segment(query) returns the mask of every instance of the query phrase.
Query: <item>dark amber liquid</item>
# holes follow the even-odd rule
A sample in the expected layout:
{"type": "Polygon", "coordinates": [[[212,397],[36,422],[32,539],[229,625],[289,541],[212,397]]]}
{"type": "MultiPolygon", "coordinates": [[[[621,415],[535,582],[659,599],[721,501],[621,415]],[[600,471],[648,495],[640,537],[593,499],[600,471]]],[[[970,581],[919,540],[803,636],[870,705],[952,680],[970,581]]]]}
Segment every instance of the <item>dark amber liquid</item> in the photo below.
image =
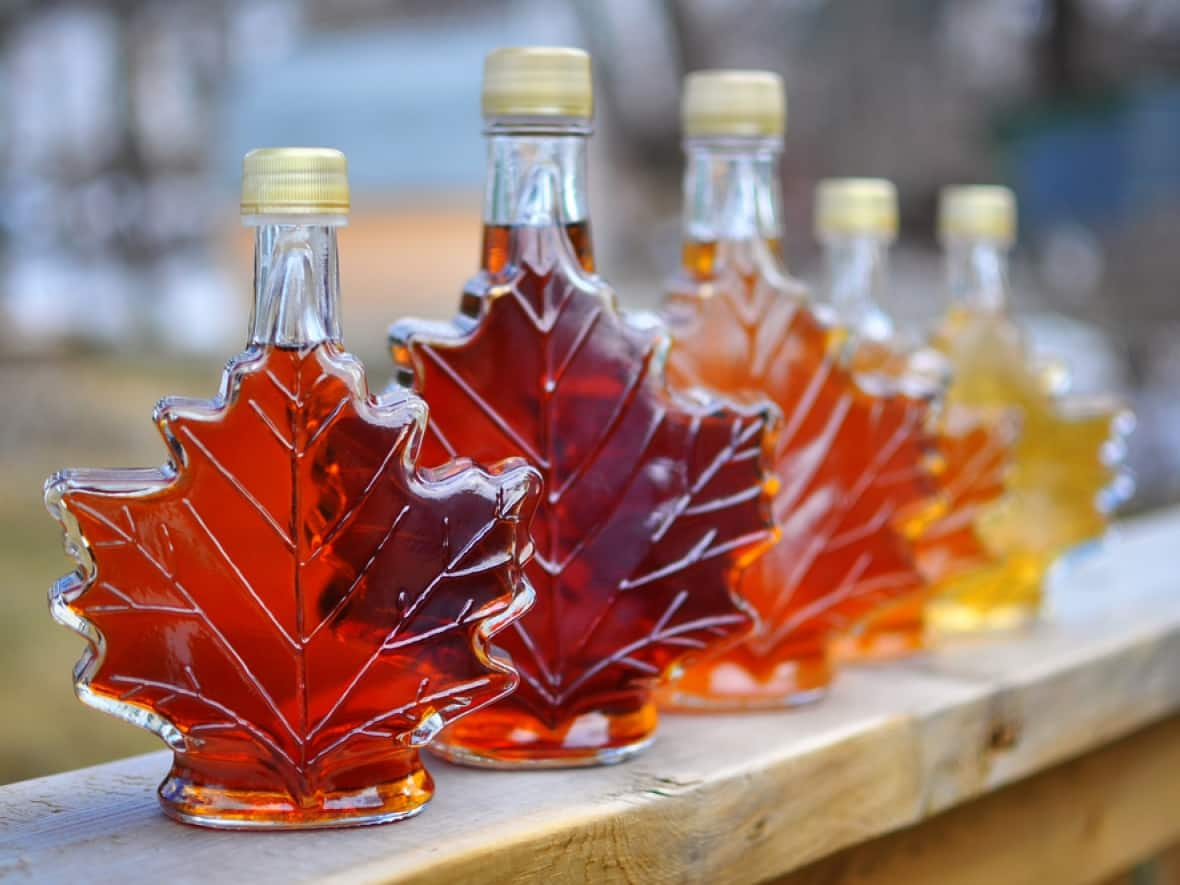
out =
{"type": "Polygon", "coordinates": [[[615,759],[649,739],[657,722],[652,696],[655,680],[683,659],[746,632],[751,621],[731,596],[729,581],[765,546],[769,527],[762,462],[766,417],[758,408],[740,412],[720,404],[692,405],[667,393],[657,370],[661,333],[628,325],[616,314],[601,282],[585,273],[592,265],[587,229],[577,224],[566,229],[541,227],[489,228],[485,235],[484,271],[466,289],[463,312],[479,320],[459,341],[449,341],[411,323],[395,328],[395,359],[412,369],[419,390],[431,407],[431,429],[422,457],[430,464],[460,452],[480,462],[523,453],[545,476],[545,496],[532,530],[538,551],[527,571],[539,598],[533,610],[500,639],[522,674],[521,686],[509,697],[445,730],[441,750],[456,759],[483,764],[577,764],[615,759]]]}
{"type": "Polygon", "coordinates": [[[758,259],[754,253],[759,250],[767,257],[778,260],[782,257],[781,242],[776,238],[737,245],[738,252],[746,252],[740,261],[728,262],[726,255],[736,244],[723,244],[713,241],[685,241],[682,246],[681,255],[683,273],[690,279],[698,283],[709,283],[719,275],[736,274],[749,289],[755,285],[759,274],[758,259]]]}
{"type": "Polygon", "coordinates": [[[269,350],[240,356],[229,368],[229,401],[164,401],[159,421],[166,439],[175,440],[180,471],[126,471],[122,485],[78,472],[64,500],[93,549],[98,571],[90,589],[64,588],[73,608],[102,631],[107,654],[88,686],[98,697],[164,716],[186,744],[160,792],[167,811],[182,819],[224,826],[317,826],[395,818],[414,811],[430,797],[432,783],[405,739],[438,712],[445,718],[510,690],[513,680],[503,661],[491,663],[473,637],[483,620],[511,605],[520,558],[528,548],[528,495],[537,492],[536,475],[519,465],[493,477],[476,470],[419,473],[402,465],[422,405],[412,400],[380,409],[368,398],[359,364],[327,343],[311,350],[269,350]]]}
{"type": "Polygon", "coordinates": [[[771,397],[785,413],[785,427],[776,447],[773,466],[781,484],[773,506],[783,534],[779,543],[745,573],[739,590],[763,618],[759,632],[730,649],[691,668],[673,688],[673,704],[707,707],[773,706],[811,699],[832,679],[827,645],[834,634],[859,622],[872,611],[904,597],[923,584],[904,525],[905,518],[934,492],[926,464],[932,446],[924,429],[925,405],[908,397],[872,395],[861,388],[841,358],[841,337],[804,306],[803,295],[767,267],[777,245],[755,242],[689,243],[684,248],[684,272],[667,293],[666,312],[675,342],[668,361],[671,381],[684,385],[701,384],[723,392],[757,391],[771,397]]]}
{"type": "MultiPolygon", "coordinates": [[[[485,225],[483,231],[481,267],[489,273],[498,274],[504,271],[510,261],[514,230],[520,230],[508,225],[485,225]]],[[[593,254],[590,224],[587,220],[564,225],[564,232],[572,253],[580,266],[586,273],[594,273],[596,268],[593,254]]]]}

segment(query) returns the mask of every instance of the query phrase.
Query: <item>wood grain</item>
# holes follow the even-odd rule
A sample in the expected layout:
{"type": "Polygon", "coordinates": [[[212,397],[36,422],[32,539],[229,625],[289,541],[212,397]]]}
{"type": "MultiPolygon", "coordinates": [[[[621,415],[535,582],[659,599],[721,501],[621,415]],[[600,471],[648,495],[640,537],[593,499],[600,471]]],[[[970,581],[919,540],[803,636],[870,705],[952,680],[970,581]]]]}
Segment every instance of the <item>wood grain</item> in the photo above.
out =
{"type": "Polygon", "coordinates": [[[948,882],[958,885],[1044,885],[1129,884],[1134,879],[1124,871],[1161,850],[1180,835],[1180,717],[1174,717],[1084,757],[1061,765],[916,825],[847,850],[776,881],[775,885],[937,885],[948,882]]]}
{"type": "Polygon", "coordinates": [[[1153,885],[1180,885],[1180,840],[1162,852],[1153,861],[1152,868],[1155,878],[1153,885]]]}
{"type": "MultiPolygon", "coordinates": [[[[1070,784],[1089,768],[1048,770],[1180,713],[1180,574],[1172,564],[1180,544],[1180,511],[1128,524],[1120,541],[1061,575],[1053,618],[1025,633],[949,645],[905,662],[848,670],[825,702],[803,711],[706,717],[667,716],[654,749],[625,765],[595,770],[506,773],[467,770],[431,761],[439,793],[422,816],[396,825],[347,831],[257,834],[204,831],[168,822],[158,811],[151,791],[168,767],[163,753],[0,788],[0,878],[64,882],[100,878],[107,881],[396,882],[754,882],[778,877],[847,848],[914,825],[933,826],[948,816],[937,814],[969,802],[1034,775],[1059,776],[1056,803],[1072,803],[1070,784]]],[[[1136,782],[1152,802],[1174,783],[1153,766],[1174,758],[1158,738],[1136,782]]],[[[1029,842],[1029,848],[1055,857],[1066,841],[1029,842]]],[[[1135,846],[1135,826],[1120,824],[1109,832],[1135,846]]],[[[1045,829],[1045,822],[1022,816],[1028,830],[1045,829]]]]}

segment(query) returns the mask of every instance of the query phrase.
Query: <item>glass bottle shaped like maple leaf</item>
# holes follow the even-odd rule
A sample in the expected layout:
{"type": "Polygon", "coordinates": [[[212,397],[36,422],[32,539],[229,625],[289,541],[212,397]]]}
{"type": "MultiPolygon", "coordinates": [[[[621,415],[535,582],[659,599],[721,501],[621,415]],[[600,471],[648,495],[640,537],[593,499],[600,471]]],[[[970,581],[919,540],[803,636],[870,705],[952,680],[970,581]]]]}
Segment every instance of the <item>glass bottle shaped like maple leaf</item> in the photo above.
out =
{"type": "Polygon", "coordinates": [[[843,659],[880,659],[913,652],[924,645],[926,638],[924,607],[940,583],[994,562],[976,527],[982,512],[999,500],[1019,424],[1014,414],[971,409],[960,404],[947,408],[941,400],[950,381],[950,366],[944,355],[921,343],[919,334],[899,331],[885,307],[888,285],[888,253],[898,229],[898,201],[894,184],[884,179],[843,178],[823,180],[815,190],[815,228],[824,249],[826,270],[826,304],[847,329],[846,361],[866,386],[892,385],[902,392],[931,403],[926,422],[934,436],[937,498],[906,519],[912,530],[917,563],[927,581],[912,594],[881,609],[836,642],[836,655],[843,659]]]}
{"type": "MultiPolygon", "coordinates": [[[[482,271],[465,288],[459,318],[446,326],[403,320],[391,329],[394,359],[430,405],[431,421],[423,457],[434,462],[462,449],[481,461],[522,453],[544,474],[545,491],[533,532],[538,551],[528,571],[537,593],[537,606],[498,641],[511,652],[523,682],[514,695],[446,729],[432,748],[456,761],[495,767],[586,765],[619,761],[647,745],[656,729],[653,683],[690,656],[747,632],[751,617],[731,592],[732,581],[772,540],[764,459],[774,407],[768,403],[735,407],[701,394],[682,396],[668,392],[662,373],[668,338],[657,320],[620,313],[606,284],[594,274],[586,204],[585,153],[589,108],[555,116],[525,95],[506,113],[496,99],[497,64],[563,63],[543,49],[536,58],[490,58],[483,103],[490,116],[491,175],[487,193],[482,271]]],[[[589,90],[589,60],[581,52],[571,52],[575,77],[589,90]]]]}
{"type": "Polygon", "coordinates": [[[1127,436],[1134,427],[1133,414],[1113,398],[1066,395],[1066,374],[1048,375],[1033,364],[1020,332],[1007,313],[1007,254],[1015,239],[1016,211],[1013,192],[1001,187],[975,186],[944,190],[940,207],[940,234],[947,251],[948,286],[953,302],[932,341],[949,359],[955,376],[946,396],[951,407],[1016,411],[1022,428],[1014,449],[1006,499],[984,511],[979,522],[980,534],[996,561],[946,583],[931,602],[927,615],[935,631],[952,632],[1013,628],[1025,624],[1040,614],[1044,577],[1060,555],[1073,546],[1102,538],[1112,511],[1130,495],[1134,484],[1123,464],[1127,436]]]}
{"type": "Polygon", "coordinates": [[[669,356],[669,375],[675,384],[700,384],[722,391],[752,391],[768,395],[784,412],[785,425],[775,447],[773,467],[781,482],[773,510],[783,537],[766,555],[745,572],[739,590],[760,615],[760,628],[743,642],[688,669],[669,692],[667,703],[687,708],[716,709],[788,706],[820,697],[834,676],[828,646],[834,634],[855,624],[872,611],[914,592],[924,584],[904,518],[924,504],[934,490],[926,462],[931,450],[924,402],[899,394],[892,383],[872,391],[863,387],[843,360],[844,333],[809,310],[806,291],[784,271],[781,256],[780,165],[785,104],[781,79],[772,73],[723,71],[694,73],[687,79],[683,110],[686,135],[685,230],[682,271],[667,285],[665,308],[674,343],[669,356]]]}
{"type": "Polygon", "coordinates": [[[348,208],[343,154],[324,150],[274,148],[246,156],[242,211],[257,228],[256,301],[248,350],[229,362],[215,400],[164,399],[155,416],[172,460],[156,470],[66,470],[47,482],[47,505],[66,530],[66,547],[79,563],[50,593],[53,615],[92,642],[75,671],[77,694],[87,704],[158,733],[174,752],[174,764],[158,795],[167,814],[190,823],[231,828],[335,826],[396,820],[422,809],[433,788],[416,750],[448,722],[511,691],[518,678],[489,639],[523,613],[533,596],[522,571],[532,549],[528,528],[541,486],[536,472],[519,459],[482,470],[455,460],[428,470],[415,467],[427,420],[424,402],[403,389],[379,400],[369,395],[362,366],[340,348],[336,230],[348,208]]]}

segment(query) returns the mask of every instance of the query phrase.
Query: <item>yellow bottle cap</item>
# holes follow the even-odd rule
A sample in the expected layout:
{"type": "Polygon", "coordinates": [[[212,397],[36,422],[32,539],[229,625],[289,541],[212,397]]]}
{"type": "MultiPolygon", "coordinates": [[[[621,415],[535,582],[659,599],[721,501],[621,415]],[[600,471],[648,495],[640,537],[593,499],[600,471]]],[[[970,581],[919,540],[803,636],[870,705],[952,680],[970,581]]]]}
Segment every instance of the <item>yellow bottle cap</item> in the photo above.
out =
{"type": "Polygon", "coordinates": [[[1017,223],[1016,212],[1016,200],[1013,191],[1003,186],[976,185],[972,186],[956,186],[944,188],[940,194],[938,221],[938,233],[941,240],[961,238],[988,240],[1010,246],[1015,240],[1017,223]]]}
{"type": "Polygon", "coordinates": [[[257,148],[244,155],[240,210],[242,215],[287,214],[348,214],[350,205],[346,155],[337,150],[325,148],[284,148],[257,148]]]}
{"type": "Polygon", "coordinates": [[[689,73],[685,79],[681,107],[682,130],[686,136],[780,136],[784,134],[786,121],[786,99],[783,81],[778,74],[768,71],[740,70],[706,70],[689,73]]]}
{"type": "Polygon", "coordinates": [[[512,116],[569,117],[589,120],[592,116],[593,98],[590,55],[577,48],[531,46],[495,49],[485,57],[481,102],[483,117],[512,116]]]}
{"type": "Polygon", "coordinates": [[[861,234],[876,235],[892,239],[896,236],[898,228],[898,200],[896,188],[890,180],[876,178],[836,178],[823,180],[817,184],[815,202],[815,229],[818,237],[861,234]]]}

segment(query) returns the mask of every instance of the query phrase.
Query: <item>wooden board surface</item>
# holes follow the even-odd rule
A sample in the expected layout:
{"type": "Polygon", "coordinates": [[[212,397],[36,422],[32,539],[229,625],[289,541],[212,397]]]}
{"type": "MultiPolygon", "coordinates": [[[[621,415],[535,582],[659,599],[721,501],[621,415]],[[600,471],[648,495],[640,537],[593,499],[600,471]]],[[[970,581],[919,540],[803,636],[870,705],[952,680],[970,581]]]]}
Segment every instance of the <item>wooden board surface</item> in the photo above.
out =
{"type": "Polygon", "coordinates": [[[259,834],[204,831],[169,822],[157,810],[152,791],[168,767],[163,753],[0,788],[0,877],[46,881],[106,880],[127,883],[150,881],[527,882],[583,881],[752,882],[780,876],[854,844],[867,842],[1098,748],[1180,711],[1180,513],[1170,512],[1128,524],[1106,551],[1073,566],[1059,582],[1050,619],[1027,632],[941,648],[905,662],[848,670],[826,702],[805,710],[751,715],[667,716],[653,750],[624,765],[592,770],[507,773],[468,770],[431,761],[439,792],[421,817],[389,826],[345,831],[259,834]]]}
{"type": "MultiPolygon", "coordinates": [[[[1180,834],[1180,715],[1147,728],[1117,742],[907,828],[849,848],[776,881],[774,885],[994,885],[1098,885],[1135,885],[1137,878],[1125,872],[1164,851],[1180,834]]],[[[1180,885],[1180,881],[1166,868],[1171,859],[1166,855],[1154,862],[1152,885],[1180,885]]]]}

